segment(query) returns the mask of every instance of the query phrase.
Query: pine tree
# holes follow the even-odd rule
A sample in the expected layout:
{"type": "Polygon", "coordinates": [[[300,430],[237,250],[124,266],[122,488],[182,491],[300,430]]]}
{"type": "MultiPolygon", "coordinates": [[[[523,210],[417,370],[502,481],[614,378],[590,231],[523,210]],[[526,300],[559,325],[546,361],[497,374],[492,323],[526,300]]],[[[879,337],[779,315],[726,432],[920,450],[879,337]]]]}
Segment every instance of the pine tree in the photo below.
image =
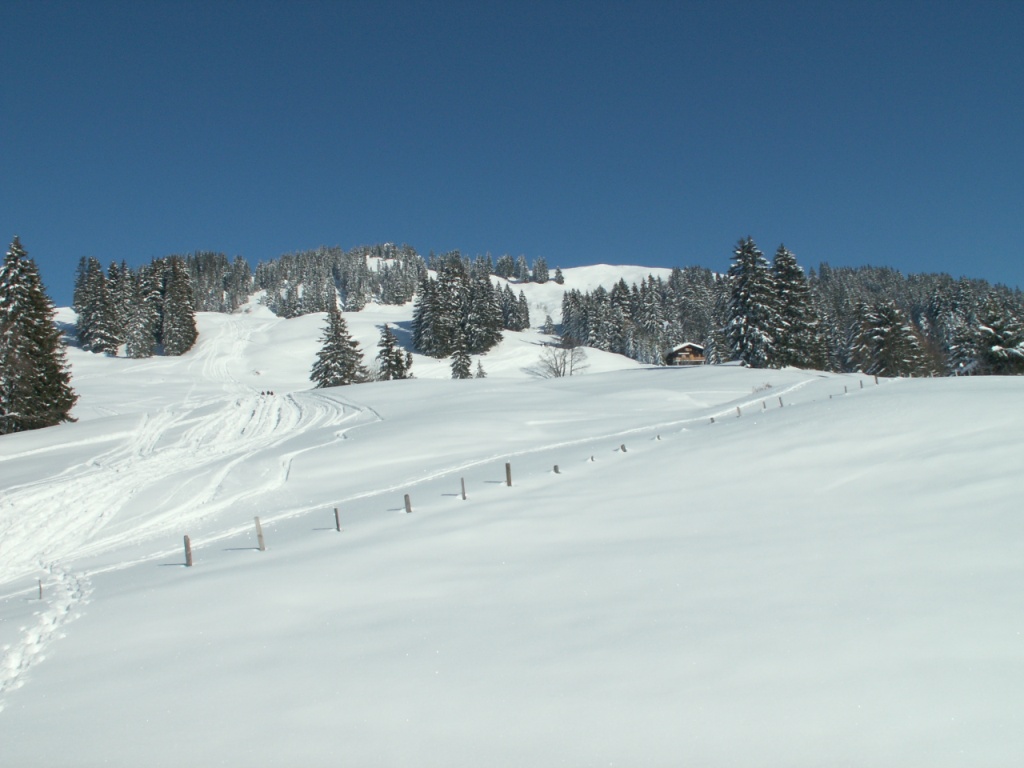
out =
{"type": "Polygon", "coordinates": [[[128,314],[133,298],[133,283],[134,275],[126,262],[122,261],[120,264],[113,262],[108,266],[107,290],[111,316],[112,326],[118,339],[118,346],[123,343],[126,335],[128,314]]]}
{"type": "Polygon", "coordinates": [[[312,367],[310,377],[316,388],[322,388],[362,383],[369,380],[369,374],[362,361],[362,356],[358,343],[353,340],[348,332],[347,325],[339,310],[332,306],[328,311],[327,325],[321,338],[322,346],[312,367]]]}
{"type": "Polygon", "coordinates": [[[105,274],[99,261],[93,257],[83,258],[79,264],[74,288],[73,306],[78,316],[76,327],[79,343],[83,348],[93,352],[115,355],[124,338],[125,326],[124,314],[128,303],[122,295],[125,288],[120,267],[115,263],[111,264],[109,277],[105,274]]]}
{"type": "Polygon", "coordinates": [[[488,273],[479,273],[470,278],[466,310],[463,326],[467,342],[467,352],[479,354],[485,352],[493,347],[502,340],[501,328],[502,324],[500,299],[488,273]]]}
{"type": "Polygon", "coordinates": [[[380,380],[393,380],[410,378],[411,356],[404,355],[398,344],[397,339],[386,323],[385,324],[378,344],[379,352],[377,356],[379,377],[380,380]]]}
{"type": "Polygon", "coordinates": [[[21,245],[19,238],[15,237],[0,269],[0,435],[55,425],[72,419],[70,413],[77,399],[70,382],[70,371],[60,333],[54,322],[54,308],[44,289],[35,264],[21,245]]]}
{"type": "Polygon", "coordinates": [[[495,264],[494,275],[510,280],[515,272],[515,262],[511,256],[506,254],[498,258],[495,264]]]}
{"type": "Polygon", "coordinates": [[[520,255],[517,259],[515,265],[515,278],[520,282],[529,282],[531,278],[530,270],[526,259],[524,255],[520,255]]]}
{"type": "Polygon", "coordinates": [[[190,274],[184,261],[178,257],[171,257],[167,262],[164,277],[161,338],[163,346],[164,354],[174,356],[182,355],[193,347],[198,337],[196,325],[190,274]]]}
{"type": "Polygon", "coordinates": [[[781,244],[774,257],[772,271],[775,286],[779,319],[776,343],[776,362],[778,366],[792,366],[803,368],[823,369],[825,365],[825,352],[819,329],[820,325],[813,299],[805,274],[792,253],[781,244]]]}
{"type": "Polygon", "coordinates": [[[466,347],[465,337],[460,337],[456,344],[456,348],[451,360],[451,373],[453,379],[468,379],[473,377],[472,372],[472,361],[466,347]]]}
{"type": "Polygon", "coordinates": [[[425,275],[421,280],[416,294],[413,312],[412,325],[412,332],[413,346],[423,354],[434,355],[437,345],[435,340],[436,306],[435,282],[425,275]]]}
{"type": "Polygon", "coordinates": [[[465,317],[468,313],[469,299],[470,295],[468,274],[461,256],[456,252],[444,256],[439,260],[435,293],[436,319],[434,326],[435,346],[434,353],[439,357],[449,356],[455,350],[460,336],[466,329],[465,317]]]}
{"type": "Polygon", "coordinates": [[[134,291],[127,322],[126,337],[126,353],[129,358],[144,358],[154,355],[158,342],[162,318],[162,284],[163,262],[155,261],[150,265],[140,268],[134,278],[134,291]]]}
{"type": "Polygon", "coordinates": [[[84,349],[91,351],[103,351],[103,344],[98,342],[99,337],[97,330],[101,323],[101,316],[104,311],[106,288],[106,278],[101,263],[95,257],[81,257],[76,274],[72,306],[77,315],[76,329],[79,345],[84,349]]]}
{"type": "Polygon", "coordinates": [[[731,290],[731,299],[729,307],[729,318],[726,330],[729,345],[734,358],[753,368],[775,367],[777,363],[776,342],[780,323],[776,306],[774,283],[767,261],[752,239],[748,237],[739,242],[734,252],[733,261],[728,272],[731,290]]]}
{"type": "Polygon", "coordinates": [[[564,284],[564,276],[560,268],[556,268],[553,279],[555,283],[560,285],[564,284]]]}
{"type": "Polygon", "coordinates": [[[530,320],[529,306],[524,292],[520,290],[517,302],[517,320],[518,330],[526,330],[530,328],[531,321],[530,320]]]}
{"type": "Polygon", "coordinates": [[[549,271],[545,257],[538,257],[534,260],[533,273],[532,278],[534,282],[541,284],[547,283],[550,278],[549,275],[549,271]]]}
{"type": "Polygon", "coordinates": [[[1009,309],[1000,305],[994,298],[990,298],[983,307],[973,335],[973,345],[978,369],[978,373],[989,375],[1017,375],[1024,374],[1024,324],[1015,318],[1009,309]]]}
{"type": "Polygon", "coordinates": [[[884,376],[915,376],[926,375],[929,370],[919,335],[892,301],[884,301],[871,306],[861,305],[857,311],[860,318],[859,330],[853,345],[852,356],[854,362],[863,373],[884,376]]]}
{"type": "Polygon", "coordinates": [[[487,375],[482,365],[482,363],[478,358],[474,378],[479,379],[486,378],[487,375]]]}

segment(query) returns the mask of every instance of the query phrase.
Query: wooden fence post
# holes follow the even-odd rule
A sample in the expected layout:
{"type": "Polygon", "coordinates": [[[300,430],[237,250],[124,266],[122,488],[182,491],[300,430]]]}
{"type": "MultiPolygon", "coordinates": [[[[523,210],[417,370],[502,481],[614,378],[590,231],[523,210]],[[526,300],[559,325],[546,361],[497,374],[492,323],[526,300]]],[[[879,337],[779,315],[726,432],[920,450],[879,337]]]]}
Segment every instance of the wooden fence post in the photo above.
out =
{"type": "Polygon", "coordinates": [[[848,394],[848,388],[845,384],[844,387],[844,394],[848,394]]]}
{"type": "Polygon", "coordinates": [[[186,567],[192,567],[193,563],[193,559],[190,538],[188,535],[184,535],[185,563],[186,567]]]}
{"type": "Polygon", "coordinates": [[[862,378],[860,381],[859,379],[860,389],[862,389],[864,388],[864,384],[862,378]]]}
{"type": "Polygon", "coordinates": [[[405,494],[404,498],[405,508],[407,514],[412,512],[411,500],[409,494],[405,494]]]}
{"type": "Polygon", "coordinates": [[[43,600],[43,584],[41,579],[38,579],[38,588],[39,600],[43,600]]]}
{"type": "Polygon", "coordinates": [[[559,465],[555,464],[553,470],[555,474],[560,474],[560,472],[559,465]]]}
{"type": "Polygon", "coordinates": [[[461,494],[462,500],[466,500],[467,498],[465,482],[464,477],[460,478],[461,488],[461,494]]]}
{"type": "Polygon", "coordinates": [[[779,396],[778,401],[779,399],[779,404],[780,408],[784,407],[783,405],[783,401],[781,396],[779,396]]]}
{"type": "Polygon", "coordinates": [[[878,376],[876,375],[874,375],[874,381],[875,385],[878,385],[879,381],[878,380],[878,376]]]}
{"type": "Polygon", "coordinates": [[[764,411],[765,410],[767,409],[766,401],[762,401],[762,405],[764,411]]]}
{"type": "Polygon", "coordinates": [[[506,482],[507,486],[512,487],[511,464],[507,462],[505,465],[506,477],[506,482]]]}
{"type": "Polygon", "coordinates": [[[340,516],[338,507],[334,507],[334,515],[336,526],[336,531],[341,533],[340,516]]]}
{"type": "Polygon", "coordinates": [[[713,424],[715,423],[715,421],[714,417],[710,417],[710,423],[713,424]]]}
{"type": "Polygon", "coordinates": [[[741,417],[741,410],[740,406],[737,406],[736,408],[737,414],[737,418],[741,417]]]}
{"type": "Polygon", "coordinates": [[[257,515],[254,519],[255,523],[258,545],[258,550],[262,552],[266,550],[264,536],[262,528],[259,517],[257,515]]]}

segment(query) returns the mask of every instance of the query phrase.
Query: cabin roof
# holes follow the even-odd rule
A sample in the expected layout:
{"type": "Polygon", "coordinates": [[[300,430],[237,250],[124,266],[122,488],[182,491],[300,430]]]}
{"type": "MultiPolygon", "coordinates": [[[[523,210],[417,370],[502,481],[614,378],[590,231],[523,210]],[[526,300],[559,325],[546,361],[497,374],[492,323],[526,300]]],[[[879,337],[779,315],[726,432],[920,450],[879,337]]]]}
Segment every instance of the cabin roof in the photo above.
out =
{"type": "Polygon", "coordinates": [[[679,352],[686,350],[690,350],[702,352],[704,351],[704,347],[698,344],[690,342],[685,342],[671,349],[671,353],[679,352]]]}

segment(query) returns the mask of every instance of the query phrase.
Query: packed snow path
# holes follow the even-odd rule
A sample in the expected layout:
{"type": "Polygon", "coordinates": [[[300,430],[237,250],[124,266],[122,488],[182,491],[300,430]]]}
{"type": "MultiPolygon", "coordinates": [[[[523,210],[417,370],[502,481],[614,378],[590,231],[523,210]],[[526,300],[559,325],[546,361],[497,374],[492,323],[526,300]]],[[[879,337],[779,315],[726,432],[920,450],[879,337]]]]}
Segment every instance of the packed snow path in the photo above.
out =
{"type": "MultiPolygon", "coordinates": [[[[0,668],[0,696],[19,685],[18,680],[89,592],[87,575],[70,571],[74,560],[110,552],[123,545],[179,535],[190,525],[231,507],[245,508],[247,501],[286,483],[294,456],[317,445],[290,448],[289,441],[325,426],[342,428],[321,433],[327,442],[343,438],[343,430],[378,419],[372,411],[348,405],[316,392],[276,395],[254,392],[231,376],[248,338],[243,323],[224,323],[226,332],[203,340],[186,360],[197,382],[218,382],[233,396],[228,400],[191,395],[184,402],[130,417],[120,428],[95,441],[95,453],[58,473],[6,488],[0,500],[0,585],[22,582],[42,571],[44,609],[38,612],[38,622],[23,629],[20,640],[5,649],[0,668]]],[[[0,457],[0,467],[27,460],[46,461],[45,452],[35,448],[22,452],[9,452],[0,457]]]]}

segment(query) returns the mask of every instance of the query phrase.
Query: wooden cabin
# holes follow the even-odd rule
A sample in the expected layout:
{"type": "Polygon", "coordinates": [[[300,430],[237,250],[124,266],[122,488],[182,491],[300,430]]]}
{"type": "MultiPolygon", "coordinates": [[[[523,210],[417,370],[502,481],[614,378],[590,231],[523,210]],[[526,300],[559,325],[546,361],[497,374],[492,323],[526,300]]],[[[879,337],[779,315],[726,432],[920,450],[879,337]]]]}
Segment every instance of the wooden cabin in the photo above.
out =
{"type": "Polygon", "coordinates": [[[705,362],[704,347],[698,344],[687,342],[677,346],[665,355],[665,361],[667,365],[671,366],[675,365],[679,366],[684,365],[700,365],[705,362]]]}

